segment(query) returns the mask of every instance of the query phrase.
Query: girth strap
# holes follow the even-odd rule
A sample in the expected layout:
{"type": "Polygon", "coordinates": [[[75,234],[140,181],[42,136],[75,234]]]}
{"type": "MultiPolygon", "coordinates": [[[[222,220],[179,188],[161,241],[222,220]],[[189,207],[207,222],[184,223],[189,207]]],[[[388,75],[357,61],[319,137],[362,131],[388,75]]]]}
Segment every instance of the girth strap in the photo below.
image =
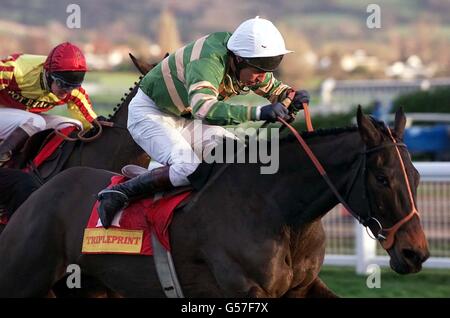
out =
{"type": "Polygon", "coordinates": [[[167,298],[184,298],[181,287],[178,280],[172,258],[171,253],[164,248],[159,241],[156,236],[152,230],[151,237],[153,252],[153,257],[158,277],[160,281],[163,290],[167,298]]]}

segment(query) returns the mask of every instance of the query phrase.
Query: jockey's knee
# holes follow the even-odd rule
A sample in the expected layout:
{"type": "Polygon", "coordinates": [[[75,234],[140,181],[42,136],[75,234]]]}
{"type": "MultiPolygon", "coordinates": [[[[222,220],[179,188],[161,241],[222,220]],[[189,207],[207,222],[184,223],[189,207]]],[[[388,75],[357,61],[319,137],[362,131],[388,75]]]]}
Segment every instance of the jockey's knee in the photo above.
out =
{"type": "Polygon", "coordinates": [[[223,127],[217,126],[208,126],[208,128],[204,131],[202,143],[202,150],[203,148],[202,157],[206,158],[218,144],[222,143],[224,138],[233,139],[238,139],[238,137],[223,127]]]}
{"type": "Polygon", "coordinates": [[[196,170],[200,163],[194,162],[192,163],[176,163],[170,166],[169,174],[170,180],[173,186],[185,186],[190,184],[188,177],[190,175],[196,170]]]}
{"type": "Polygon", "coordinates": [[[19,125],[27,134],[31,136],[36,133],[45,129],[46,127],[46,121],[40,115],[29,113],[30,116],[24,119],[19,125]]]}

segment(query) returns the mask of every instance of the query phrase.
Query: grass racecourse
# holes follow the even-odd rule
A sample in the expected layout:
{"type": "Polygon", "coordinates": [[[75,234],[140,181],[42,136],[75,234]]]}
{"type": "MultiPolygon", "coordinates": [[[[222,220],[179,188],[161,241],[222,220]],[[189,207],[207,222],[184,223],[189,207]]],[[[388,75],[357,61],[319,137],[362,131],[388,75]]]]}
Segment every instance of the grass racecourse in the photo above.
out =
{"type": "Polygon", "coordinates": [[[405,298],[421,298],[436,297],[434,298],[450,297],[450,269],[423,269],[420,273],[407,275],[399,275],[389,268],[382,268],[380,278],[380,288],[368,288],[366,282],[369,276],[360,275],[356,275],[354,267],[346,267],[324,266],[320,274],[321,279],[340,297],[369,298],[386,298],[390,297],[405,298]]]}

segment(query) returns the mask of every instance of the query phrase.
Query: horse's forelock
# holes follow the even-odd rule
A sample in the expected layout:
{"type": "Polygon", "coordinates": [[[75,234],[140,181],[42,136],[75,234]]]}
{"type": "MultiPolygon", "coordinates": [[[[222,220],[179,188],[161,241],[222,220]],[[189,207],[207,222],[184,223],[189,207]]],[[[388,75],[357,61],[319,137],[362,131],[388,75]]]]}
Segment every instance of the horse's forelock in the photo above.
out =
{"type": "MultiPolygon", "coordinates": [[[[381,131],[383,136],[384,136],[390,140],[390,134],[388,130],[388,126],[385,123],[385,122],[378,120],[372,116],[369,116],[369,117],[371,121],[377,129],[381,131]]],[[[399,139],[394,129],[391,129],[391,132],[394,137],[396,140],[399,139]]]]}

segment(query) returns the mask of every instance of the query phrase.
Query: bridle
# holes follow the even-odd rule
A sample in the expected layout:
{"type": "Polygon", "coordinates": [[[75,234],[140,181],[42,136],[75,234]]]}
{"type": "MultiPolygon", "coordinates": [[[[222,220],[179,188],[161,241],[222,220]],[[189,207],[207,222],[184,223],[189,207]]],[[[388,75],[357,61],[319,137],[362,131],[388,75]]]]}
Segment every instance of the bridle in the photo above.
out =
{"type": "MultiPolygon", "coordinates": [[[[406,147],[406,145],[402,143],[398,143],[393,136],[391,131],[387,126],[386,128],[393,143],[386,144],[386,146],[394,146],[395,151],[399,160],[403,176],[405,181],[411,208],[410,212],[404,217],[400,220],[395,223],[392,227],[388,228],[383,228],[377,219],[378,224],[380,224],[380,228],[377,234],[377,237],[382,245],[386,250],[390,248],[393,244],[395,240],[395,235],[399,228],[409,221],[416,215],[420,218],[414,199],[404,163],[399,150],[399,146],[406,147]]],[[[370,152],[376,151],[378,147],[367,150],[370,152]]]]}
{"type": "MultiPolygon", "coordinates": [[[[400,228],[406,223],[412,219],[415,215],[419,216],[414,200],[403,160],[400,154],[399,147],[406,147],[405,143],[398,143],[393,136],[391,130],[386,126],[391,142],[382,145],[367,149],[361,153],[362,157],[360,161],[360,165],[351,183],[348,194],[351,192],[354,185],[357,175],[362,166],[363,172],[363,177],[365,180],[365,165],[367,156],[388,147],[394,147],[401,166],[402,171],[405,181],[411,206],[411,211],[404,217],[398,221],[390,228],[384,228],[379,220],[373,216],[370,203],[367,215],[363,217],[352,209],[345,200],[331,181],[325,170],[310,148],[298,132],[282,118],[278,116],[278,120],[288,128],[294,135],[312,162],[331,190],[347,211],[351,214],[365,227],[369,227],[375,237],[374,238],[378,240],[384,249],[387,250],[391,248],[395,240],[395,235],[400,228]],[[378,228],[375,232],[368,224],[374,221],[378,228]]],[[[367,189],[363,192],[367,195],[367,189]]]]}

